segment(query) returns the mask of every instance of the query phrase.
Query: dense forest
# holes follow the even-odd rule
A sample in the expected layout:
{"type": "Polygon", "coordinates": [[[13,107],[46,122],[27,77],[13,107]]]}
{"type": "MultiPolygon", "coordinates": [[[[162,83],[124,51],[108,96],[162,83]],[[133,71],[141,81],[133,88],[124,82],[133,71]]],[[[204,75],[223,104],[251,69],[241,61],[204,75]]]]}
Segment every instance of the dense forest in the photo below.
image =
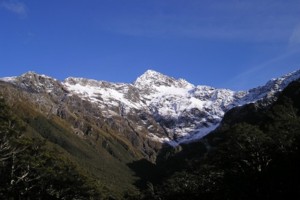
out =
{"type": "MultiPolygon", "coordinates": [[[[107,190],[90,172],[51,142],[51,138],[41,137],[33,137],[31,133],[31,127],[27,124],[32,123],[17,115],[7,104],[2,95],[0,99],[0,199],[154,199],[227,199],[231,200],[264,199],[287,199],[300,194],[300,81],[295,81],[288,86],[271,105],[263,101],[234,108],[226,114],[219,128],[200,141],[188,144],[183,144],[175,148],[167,146],[159,152],[156,163],[152,163],[144,159],[131,162],[127,164],[134,174],[139,178],[135,180],[135,185],[139,190],[129,190],[121,196],[111,195],[111,190],[107,190]]],[[[43,131],[50,131],[49,127],[39,121],[43,131]]]]}
{"type": "Polygon", "coordinates": [[[0,100],[1,104],[0,113],[0,146],[1,166],[0,172],[1,186],[0,199],[122,199],[125,193],[134,193],[138,190],[133,184],[137,178],[126,164],[128,162],[132,162],[135,155],[130,147],[124,142],[120,141],[116,133],[104,124],[103,128],[99,129],[91,123],[84,123],[82,118],[70,112],[70,122],[54,114],[50,115],[48,110],[41,106],[35,104],[32,99],[42,100],[44,95],[49,96],[49,94],[43,94],[37,97],[35,92],[23,90],[18,87],[0,82],[0,100]],[[73,127],[84,126],[83,130],[92,130],[80,135],[75,133],[79,132],[79,128],[73,127]]]}
{"type": "Polygon", "coordinates": [[[14,115],[5,103],[3,98],[0,98],[0,173],[1,180],[0,185],[0,198],[3,199],[98,199],[101,197],[97,190],[96,183],[88,179],[82,170],[76,167],[71,161],[66,158],[56,149],[47,144],[47,141],[36,138],[31,138],[24,135],[26,131],[26,125],[14,115]]]}
{"type": "Polygon", "coordinates": [[[226,199],[242,200],[249,199],[289,199],[300,194],[300,89],[300,82],[297,81],[290,84],[279,96],[276,102],[266,106],[265,102],[261,102],[232,109],[226,114],[220,127],[199,142],[183,145],[176,149],[166,150],[162,151],[156,166],[150,167],[150,171],[157,177],[141,175],[144,177],[143,192],[141,195],[135,197],[135,199],[207,199],[211,200],[226,199]]]}

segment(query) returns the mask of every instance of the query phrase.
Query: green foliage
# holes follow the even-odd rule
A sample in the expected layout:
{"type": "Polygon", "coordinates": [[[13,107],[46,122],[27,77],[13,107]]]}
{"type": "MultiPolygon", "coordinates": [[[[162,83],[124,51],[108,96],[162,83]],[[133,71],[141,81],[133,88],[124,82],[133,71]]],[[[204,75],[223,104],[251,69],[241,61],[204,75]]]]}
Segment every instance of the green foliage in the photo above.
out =
{"type": "Polygon", "coordinates": [[[58,151],[48,149],[45,141],[38,139],[29,139],[24,137],[23,133],[25,129],[20,120],[13,116],[10,110],[5,104],[4,100],[0,97],[0,175],[1,179],[0,186],[0,198],[3,199],[99,199],[100,197],[99,193],[97,192],[96,185],[83,174],[79,170],[74,164],[62,157],[58,151]]]}
{"type": "Polygon", "coordinates": [[[236,108],[226,114],[221,128],[209,135],[200,142],[183,145],[175,149],[162,149],[158,157],[156,165],[146,160],[134,161],[133,157],[138,155],[126,140],[110,130],[99,129],[85,120],[88,134],[81,136],[77,136],[68,121],[63,120],[55,116],[49,118],[33,108],[30,103],[19,101],[14,102],[17,108],[8,107],[0,97],[0,199],[115,199],[122,198],[121,194],[125,191],[124,199],[205,199],[213,200],[230,199],[287,199],[300,194],[300,82],[295,82],[283,91],[276,102],[267,107],[254,104],[236,108]],[[128,169],[129,166],[140,179],[135,184],[143,189],[141,193],[133,187],[133,172],[128,169]]]}
{"type": "Polygon", "coordinates": [[[263,133],[258,127],[244,123],[235,125],[227,132],[223,133],[227,140],[219,146],[215,153],[219,158],[218,163],[220,166],[229,167],[232,172],[237,171],[242,171],[245,173],[253,174],[262,172],[270,163],[272,161],[271,154],[274,148],[273,141],[271,137],[263,133]],[[226,157],[225,163],[224,161],[224,157],[226,157]]]}
{"type": "Polygon", "coordinates": [[[22,127],[26,127],[26,130],[18,131],[22,133],[22,139],[26,138],[30,139],[35,138],[46,142],[45,149],[57,152],[56,154],[67,162],[71,163],[83,174],[96,183],[97,190],[102,194],[103,198],[122,199],[125,192],[133,191],[136,192],[137,188],[133,184],[137,178],[134,176],[134,172],[126,165],[138,158],[142,157],[141,151],[132,145],[128,139],[102,117],[96,110],[92,112],[99,117],[96,121],[85,109],[93,110],[92,104],[75,97],[67,97],[64,102],[60,102],[57,98],[52,98],[52,94],[35,93],[29,90],[25,90],[12,84],[5,83],[1,83],[0,92],[7,103],[6,110],[14,114],[21,123],[22,127]],[[58,102],[63,112],[66,118],[61,118],[59,113],[55,114],[55,106],[58,102]]]}
{"type": "MultiPolygon", "coordinates": [[[[255,199],[289,199],[294,196],[299,196],[300,192],[300,111],[300,83],[297,82],[292,84],[284,91],[277,101],[270,106],[265,108],[259,107],[253,104],[233,110],[226,116],[222,126],[219,130],[205,138],[202,142],[193,144],[200,146],[204,144],[211,150],[204,154],[199,152],[197,156],[193,150],[182,150],[188,159],[184,161],[185,165],[178,171],[163,179],[162,183],[155,185],[152,194],[146,192],[143,198],[146,199],[150,197],[158,199],[232,199],[240,200],[255,199]],[[202,159],[198,157],[202,154],[202,159]]],[[[173,163],[174,159],[170,158],[166,162],[173,163]]],[[[172,166],[165,163],[162,165],[172,166]]]]}

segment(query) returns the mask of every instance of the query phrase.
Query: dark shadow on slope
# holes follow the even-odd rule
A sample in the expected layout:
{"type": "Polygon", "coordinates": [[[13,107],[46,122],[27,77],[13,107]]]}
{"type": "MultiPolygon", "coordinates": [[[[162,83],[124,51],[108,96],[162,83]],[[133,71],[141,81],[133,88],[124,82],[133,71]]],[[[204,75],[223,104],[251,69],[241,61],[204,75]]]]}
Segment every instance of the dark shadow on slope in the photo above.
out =
{"type": "Polygon", "coordinates": [[[193,143],[183,144],[175,148],[165,145],[158,154],[155,165],[145,160],[133,162],[128,166],[136,172],[136,176],[140,177],[139,183],[143,183],[144,189],[148,181],[154,185],[155,193],[150,195],[148,199],[150,199],[156,195],[162,195],[161,199],[201,199],[224,199],[291,199],[292,195],[299,196],[299,164],[300,128],[299,124],[300,110],[300,81],[295,81],[288,86],[278,97],[278,99],[270,105],[260,102],[239,107],[233,109],[226,114],[219,128],[205,137],[201,140],[193,143]],[[149,170],[144,164],[151,166],[151,170],[149,170]],[[266,158],[271,158],[271,162],[265,159],[266,158]],[[259,162],[259,169],[255,164],[259,162]],[[247,161],[247,165],[243,164],[247,161]],[[191,195],[190,198],[186,195],[191,195]],[[187,184],[189,187],[185,188],[187,184]]]}
{"type": "Polygon", "coordinates": [[[138,160],[128,164],[128,167],[135,172],[135,176],[139,178],[135,183],[135,186],[142,190],[146,189],[149,183],[156,185],[161,183],[165,178],[170,176],[176,172],[186,168],[189,164],[190,159],[194,158],[193,161],[199,161],[199,163],[207,151],[206,147],[203,141],[199,141],[192,143],[186,144],[182,144],[176,147],[173,147],[168,144],[164,144],[162,148],[159,152],[157,156],[156,162],[155,164],[145,159],[138,160]]]}
{"type": "Polygon", "coordinates": [[[157,168],[156,165],[145,159],[140,159],[142,160],[135,161],[131,163],[127,164],[129,165],[127,166],[135,172],[135,176],[139,178],[134,184],[134,185],[140,189],[146,189],[147,185],[149,182],[153,183],[157,183],[159,179],[160,175],[160,173],[157,168]]]}

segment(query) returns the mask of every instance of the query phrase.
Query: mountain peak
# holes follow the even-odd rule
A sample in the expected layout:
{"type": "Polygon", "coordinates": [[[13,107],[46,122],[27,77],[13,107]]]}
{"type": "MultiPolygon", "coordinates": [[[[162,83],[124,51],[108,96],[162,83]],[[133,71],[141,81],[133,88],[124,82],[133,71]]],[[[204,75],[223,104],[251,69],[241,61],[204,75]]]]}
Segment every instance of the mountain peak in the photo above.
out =
{"type": "Polygon", "coordinates": [[[139,80],[137,79],[149,80],[159,78],[171,78],[159,72],[149,69],[136,79],[139,80]]]}
{"type": "Polygon", "coordinates": [[[7,82],[12,82],[10,83],[19,82],[17,81],[22,82],[30,81],[37,82],[45,82],[42,80],[45,80],[58,81],[54,78],[50,77],[43,74],[39,74],[33,71],[29,71],[19,76],[7,77],[1,78],[0,80],[7,82]]]}
{"type": "Polygon", "coordinates": [[[151,76],[164,75],[162,74],[161,73],[151,69],[148,69],[142,76],[144,75],[151,76]]]}
{"type": "Polygon", "coordinates": [[[8,77],[1,79],[3,80],[10,83],[21,86],[22,88],[26,88],[36,92],[50,92],[57,91],[61,90],[61,86],[62,86],[58,80],[49,76],[47,76],[43,74],[39,74],[33,71],[29,71],[17,77],[8,77]]]}
{"type": "Polygon", "coordinates": [[[75,95],[99,108],[102,116],[110,118],[115,116],[130,120],[130,124],[137,124],[136,129],[148,131],[147,137],[160,142],[173,141],[177,142],[193,140],[202,137],[215,127],[222,119],[225,112],[233,107],[255,102],[262,99],[270,98],[270,101],[276,98],[275,94],[283,89],[292,81],[300,78],[300,70],[288,74],[270,81],[265,85],[243,92],[236,92],[225,89],[218,89],[207,86],[195,86],[183,79],[174,78],[152,70],[148,70],[138,78],[133,84],[113,83],[91,79],[70,77],[63,82],[57,81],[53,78],[30,71],[18,77],[8,77],[0,79],[1,81],[5,81],[19,86],[27,91],[44,94],[49,92],[52,95],[62,96],[75,95]]]}
{"type": "Polygon", "coordinates": [[[43,74],[39,74],[33,71],[29,71],[25,73],[20,76],[20,78],[27,79],[40,79],[42,78],[47,79],[51,79],[55,81],[57,81],[56,79],[49,76],[43,74]]]}
{"type": "Polygon", "coordinates": [[[143,74],[139,77],[138,77],[134,83],[134,87],[135,86],[139,88],[151,87],[155,86],[159,87],[160,86],[165,86],[170,87],[172,86],[179,87],[194,86],[183,79],[176,79],[163,74],[153,70],[149,69],[143,74]]]}
{"type": "Polygon", "coordinates": [[[37,75],[39,75],[39,74],[33,71],[29,71],[21,75],[22,76],[37,75]]]}

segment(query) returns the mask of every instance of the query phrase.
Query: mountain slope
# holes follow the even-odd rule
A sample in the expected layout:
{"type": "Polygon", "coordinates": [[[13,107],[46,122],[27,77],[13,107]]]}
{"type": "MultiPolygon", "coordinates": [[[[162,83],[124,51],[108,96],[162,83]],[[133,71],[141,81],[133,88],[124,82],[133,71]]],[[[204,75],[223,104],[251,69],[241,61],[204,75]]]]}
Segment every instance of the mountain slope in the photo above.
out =
{"type": "Polygon", "coordinates": [[[226,111],[235,106],[239,106],[266,98],[272,98],[275,94],[283,89],[290,82],[300,77],[300,71],[291,73],[279,78],[269,81],[266,85],[243,92],[236,92],[226,89],[218,89],[207,86],[195,86],[182,79],[175,79],[149,69],[132,84],[114,84],[101,81],[88,80],[84,79],[68,78],[64,84],[70,91],[74,92],[82,98],[98,103],[105,113],[109,117],[118,115],[130,119],[128,116],[135,115],[140,112],[143,115],[148,114],[148,117],[140,119],[141,123],[133,120],[131,124],[138,123],[134,128],[137,132],[141,130],[148,132],[148,138],[162,142],[166,142],[172,145],[197,139],[202,137],[212,130],[217,127],[223,116],[226,111]]]}
{"type": "MultiPolygon", "coordinates": [[[[127,167],[127,163],[137,159],[142,158],[142,154],[135,149],[124,139],[106,125],[101,128],[96,127],[86,116],[82,118],[69,110],[72,103],[81,104],[87,108],[90,106],[87,102],[81,102],[79,98],[75,99],[66,97],[61,105],[55,104],[58,100],[53,94],[34,92],[37,90],[24,90],[16,86],[1,82],[0,93],[5,99],[13,113],[19,117],[26,125],[26,135],[30,138],[37,138],[45,141],[54,148],[62,155],[65,156],[80,168],[87,172],[92,180],[96,181],[99,185],[99,190],[106,193],[104,196],[114,194],[114,198],[121,198],[124,192],[136,190],[133,185],[135,178],[133,172],[127,167]],[[62,114],[60,107],[64,107],[64,114],[62,114]],[[69,109],[65,104],[71,105],[69,109]]],[[[83,112],[78,105],[76,111],[83,112]]]]}
{"type": "Polygon", "coordinates": [[[1,179],[0,188],[0,198],[3,199],[99,199],[105,197],[103,189],[99,183],[89,176],[90,174],[75,164],[68,156],[64,154],[56,146],[52,145],[50,141],[35,137],[30,136],[29,133],[35,132],[29,128],[25,122],[16,115],[5,102],[4,98],[0,94],[0,175],[1,179]]]}
{"type": "MultiPolygon", "coordinates": [[[[90,174],[89,176],[100,184],[101,190],[114,195],[114,198],[121,198],[124,192],[135,191],[134,184],[138,178],[135,170],[133,171],[132,164],[141,159],[145,159],[153,163],[160,160],[165,146],[176,147],[172,150],[176,151],[184,146],[186,142],[195,141],[206,135],[219,125],[225,113],[230,110],[229,114],[243,108],[242,105],[255,102],[259,102],[262,108],[272,104],[277,98],[277,93],[281,91],[292,81],[300,77],[300,71],[294,72],[280,78],[269,81],[266,85],[246,91],[237,92],[226,89],[218,89],[207,86],[195,86],[182,79],[175,79],[149,69],[132,84],[118,83],[112,83],[81,78],[68,78],[63,82],[47,76],[29,72],[17,77],[1,78],[0,83],[0,93],[9,105],[11,109],[27,126],[27,137],[39,138],[47,141],[80,168],[87,170],[90,174]]],[[[176,160],[175,165],[181,166],[182,161],[176,160]]],[[[194,151],[203,150],[202,145],[194,151]]],[[[143,164],[138,170],[144,169],[143,164]]],[[[166,156],[170,153],[166,150],[166,156]]]]}
{"type": "MultiPolygon", "coordinates": [[[[163,142],[173,145],[198,139],[204,136],[212,130],[216,128],[222,119],[225,112],[234,107],[239,106],[267,98],[271,100],[276,97],[276,93],[286,87],[288,83],[300,77],[300,70],[276,79],[270,80],[266,85],[255,88],[248,91],[241,91],[237,92],[226,89],[218,89],[207,86],[195,86],[182,79],[175,79],[149,69],[132,84],[118,83],[112,83],[81,78],[75,78],[71,77],[62,82],[44,75],[39,75],[32,72],[27,73],[19,77],[3,78],[2,80],[19,86],[24,89],[33,91],[39,93],[48,93],[55,101],[51,112],[62,117],[69,112],[66,112],[62,102],[73,98],[77,100],[78,96],[84,104],[89,104],[91,109],[85,109],[85,113],[91,118],[95,120],[99,118],[112,126],[124,135],[126,139],[136,146],[143,150],[144,155],[150,155],[155,154],[163,142]],[[144,139],[135,141],[136,135],[144,139]],[[129,129],[132,134],[127,134],[129,129]],[[156,151],[151,151],[154,147],[156,151]]],[[[34,101],[41,104],[48,99],[34,101]]],[[[83,134],[80,127],[77,133],[83,134]]],[[[67,102],[70,104],[75,104],[75,102],[67,102]]],[[[74,106],[70,111],[73,112],[74,106]]]]}
{"type": "MultiPolygon", "coordinates": [[[[241,199],[291,199],[295,196],[299,195],[300,180],[299,171],[300,164],[299,160],[300,156],[300,79],[290,83],[278,96],[276,100],[266,106],[265,102],[261,101],[234,108],[226,113],[219,128],[196,143],[185,144],[175,150],[163,152],[158,156],[162,158],[152,171],[156,171],[160,172],[159,180],[152,180],[153,185],[140,196],[136,199],[241,199]]],[[[150,179],[144,181],[152,181],[150,179]]]]}

